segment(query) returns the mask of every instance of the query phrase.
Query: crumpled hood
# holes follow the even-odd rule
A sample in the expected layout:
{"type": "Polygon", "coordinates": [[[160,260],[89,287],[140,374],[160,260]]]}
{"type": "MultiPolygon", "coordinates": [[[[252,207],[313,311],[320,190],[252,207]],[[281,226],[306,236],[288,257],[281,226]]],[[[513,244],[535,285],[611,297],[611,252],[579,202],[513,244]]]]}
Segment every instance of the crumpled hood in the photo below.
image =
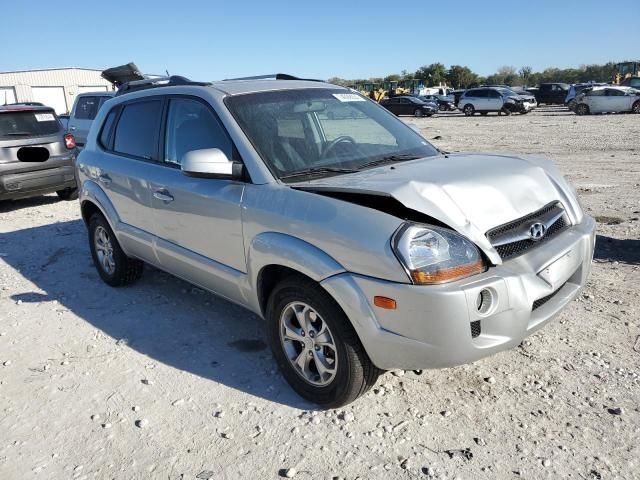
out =
{"type": "Polygon", "coordinates": [[[500,258],[488,241],[485,235],[488,230],[529,214],[554,201],[562,201],[572,221],[580,221],[581,212],[571,188],[550,162],[540,159],[490,154],[467,153],[433,157],[384,166],[352,174],[342,175],[296,184],[305,189],[329,190],[346,192],[390,195],[407,207],[430,216],[458,231],[472,240],[496,263],[500,263],[500,258]]]}

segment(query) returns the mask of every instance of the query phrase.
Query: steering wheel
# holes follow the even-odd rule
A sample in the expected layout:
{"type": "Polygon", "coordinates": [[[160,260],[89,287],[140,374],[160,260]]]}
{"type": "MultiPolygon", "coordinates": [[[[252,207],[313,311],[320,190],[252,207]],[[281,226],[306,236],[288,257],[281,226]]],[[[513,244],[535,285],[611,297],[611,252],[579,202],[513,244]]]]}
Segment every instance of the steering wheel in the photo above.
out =
{"type": "Polygon", "coordinates": [[[324,150],[320,156],[321,160],[327,157],[329,152],[331,152],[339,143],[346,142],[353,144],[357,142],[350,136],[344,135],[338,137],[331,141],[329,143],[324,149],[324,150]]]}

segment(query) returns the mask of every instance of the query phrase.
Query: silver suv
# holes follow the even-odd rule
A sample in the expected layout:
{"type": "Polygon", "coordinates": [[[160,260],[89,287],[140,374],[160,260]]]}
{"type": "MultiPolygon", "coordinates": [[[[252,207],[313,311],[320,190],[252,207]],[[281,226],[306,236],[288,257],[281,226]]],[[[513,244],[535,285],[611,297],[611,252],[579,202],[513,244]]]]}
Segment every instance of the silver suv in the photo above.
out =
{"type": "Polygon", "coordinates": [[[118,287],[137,280],[147,262],[245,307],[267,320],[270,346],[284,376],[300,395],[327,408],[348,404],[369,389],[383,370],[447,367],[473,361],[519,344],[521,340],[547,323],[574,298],[587,279],[594,246],[594,220],[583,213],[574,190],[548,161],[489,154],[444,154],[378,104],[344,87],[279,75],[272,79],[243,79],[205,84],[174,77],[126,84],[99,112],[77,164],[82,216],[88,227],[90,248],[98,273],[107,284],[118,287]],[[341,110],[340,117],[326,113],[341,110]]]}
{"type": "Polygon", "coordinates": [[[465,91],[458,102],[458,106],[466,116],[471,116],[478,113],[485,115],[491,112],[508,115],[512,113],[518,113],[525,114],[534,109],[537,105],[534,97],[530,95],[521,95],[507,88],[501,87],[483,87],[481,88],[476,88],[465,91]]]}

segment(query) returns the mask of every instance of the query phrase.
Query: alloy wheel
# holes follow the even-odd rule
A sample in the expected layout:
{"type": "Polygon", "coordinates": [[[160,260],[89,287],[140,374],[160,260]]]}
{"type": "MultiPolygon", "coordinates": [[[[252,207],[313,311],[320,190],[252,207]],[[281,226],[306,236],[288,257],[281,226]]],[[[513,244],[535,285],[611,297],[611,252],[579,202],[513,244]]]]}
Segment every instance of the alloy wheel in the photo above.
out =
{"type": "Polygon", "coordinates": [[[112,275],[115,271],[115,261],[113,257],[113,247],[109,233],[104,227],[98,226],[94,232],[94,244],[96,253],[101,267],[107,275],[112,275]]]}
{"type": "Polygon", "coordinates": [[[331,383],[336,376],[338,363],[337,347],[332,333],[323,318],[310,306],[305,303],[297,301],[288,304],[282,311],[279,322],[280,339],[285,355],[293,368],[300,377],[310,384],[316,386],[325,386],[331,383]]]}

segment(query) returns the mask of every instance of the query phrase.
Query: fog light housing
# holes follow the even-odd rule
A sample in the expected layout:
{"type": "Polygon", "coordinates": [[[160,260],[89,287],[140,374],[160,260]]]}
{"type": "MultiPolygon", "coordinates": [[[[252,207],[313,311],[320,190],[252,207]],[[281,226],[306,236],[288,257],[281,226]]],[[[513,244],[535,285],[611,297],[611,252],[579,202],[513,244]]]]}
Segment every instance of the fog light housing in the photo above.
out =
{"type": "Polygon", "coordinates": [[[496,295],[493,290],[488,288],[483,288],[478,294],[476,301],[476,308],[479,315],[485,316],[492,312],[495,308],[496,303],[496,295]]]}

